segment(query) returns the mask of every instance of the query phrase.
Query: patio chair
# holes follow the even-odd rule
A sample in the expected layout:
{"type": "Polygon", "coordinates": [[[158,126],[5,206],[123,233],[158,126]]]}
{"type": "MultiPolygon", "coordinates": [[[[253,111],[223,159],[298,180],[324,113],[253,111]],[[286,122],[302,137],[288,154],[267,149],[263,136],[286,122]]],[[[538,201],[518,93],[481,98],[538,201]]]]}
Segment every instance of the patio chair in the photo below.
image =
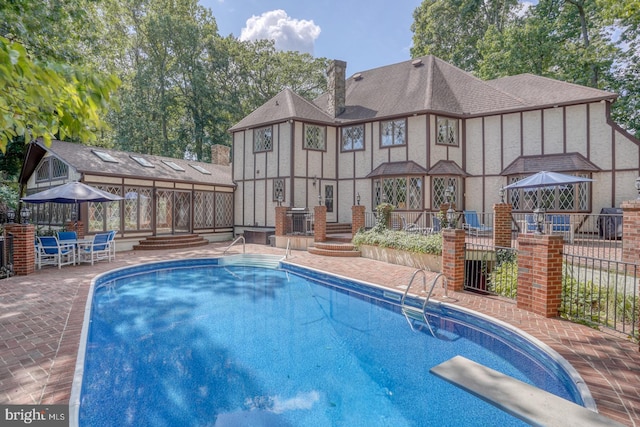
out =
{"type": "Polygon", "coordinates": [[[524,232],[529,233],[535,233],[537,230],[537,226],[534,215],[532,214],[526,214],[525,217],[524,232]]]}
{"type": "Polygon", "coordinates": [[[428,234],[432,233],[432,228],[428,227],[421,227],[417,225],[414,223],[407,223],[407,222],[404,216],[399,217],[401,218],[403,226],[403,231],[410,233],[428,234]]]}
{"type": "Polygon", "coordinates": [[[474,234],[478,236],[482,233],[492,233],[493,228],[480,223],[477,212],[474,210],[465,210],[464,213],[465,222],[464,227],[470,234],[474,234]]]}
{"type": "Polygon", "coordinates": [[[555,234],[563,234],[564,238],[573,244],[573,232],[571,224],[570,215],[564,214],[554,214],[550,216],[550,233],[555,234]]]}
{"type": "Polygon", "coordinates": [[[434,234],[442,232],[441,219],[434,215],[432,218],[432,233],[434,234]]]}
{"type": "Polygon", "coordinates": [[[79,254],[79,262],[89,262],[93,265],[95,261],[106,260],[110,262],[114,256],[111,247],[114,243],[111,239],[112,232],[94,234],[93,240],[89,243],[82,244],[78,250],[79,254]]]}
{"type": "Polygon", "coordinates": [[[36,256],[37,265],[38,269],[41,269],[42,265],[57,265],[59,269],[64,265],[75,264],[75,249],[73,244],[62,243],[54,236],[37,236],[38,243],[37,247],[38,253],[36,256]]]}
{"type": "Polygon", "coordinates": [[[59,242],[64,243],[69,243],[64,241],[74,241],[74,245],[75,244],[78,238],[77,237],[77,233],[74,231],[58,231],[57,234],[57,238],[59,242]]]}
{"type": "Polygon", "coordinates": [[[115,253],[116,251],[116,244],[115,237],[117,232],[114,230],[110,231],[109,232],[109,247],[111,251],[111,258],[116,259],[115,253]]]}

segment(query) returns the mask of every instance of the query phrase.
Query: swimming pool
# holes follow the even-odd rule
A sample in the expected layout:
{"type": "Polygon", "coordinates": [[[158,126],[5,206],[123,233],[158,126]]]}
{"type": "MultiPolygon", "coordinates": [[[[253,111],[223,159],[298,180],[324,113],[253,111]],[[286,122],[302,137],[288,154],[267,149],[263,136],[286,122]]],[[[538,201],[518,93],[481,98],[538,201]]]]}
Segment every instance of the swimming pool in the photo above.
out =
{"type": "Polygon", "coordinates": [[[512,417],[428,373],[430,368],[458,354],[586,406],[592,403],[576,373],[553,353],[540,352],[542,345],[503,326],[446,304],[431,305],[432,325],[438,329],[438,340],[425,331],[413,332],[397,307],[398,293],[282,262],[282,270],[227,265],[216,258],[160,263],[117,270],[95,279],[89,302],[72,395],[72,417],[82,425],[205,425],[228,426],[255,425],[367,425],[525,425],[512,417]]]}

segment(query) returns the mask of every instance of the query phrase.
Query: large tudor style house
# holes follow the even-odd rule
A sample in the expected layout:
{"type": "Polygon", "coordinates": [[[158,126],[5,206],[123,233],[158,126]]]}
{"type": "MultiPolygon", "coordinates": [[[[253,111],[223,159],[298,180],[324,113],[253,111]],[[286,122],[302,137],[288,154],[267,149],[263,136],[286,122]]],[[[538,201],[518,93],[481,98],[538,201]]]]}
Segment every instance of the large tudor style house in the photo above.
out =
{"type": "Polygon", "coordinates": [[[235,192],[235,219],[236,233],[244,227],[273,226],[275,209],[278,203],[295,208],[311,208],[321,202],[327,206],[327,222],[351,222],[351,206],[359,202],[371,211],[381,202],[392,203],[399,212],[435,212],[446,200],[445,193],[449,190],[457,208],[488,212],[499,199],[500,188],[538,171],[547,170],[588,177],[594,181],[573,186],[538,190],[510,190],[506,196],[513,205],[514,212],[530,212],[540,203],[549,211],[597,213],[604,207],[617,207],[622,202],[636,197],[634,185],[640,167],[640,142],[610,120],[610,105],[617,96],[608,92],[528,74],[483,81],[433,56],[427,56],[358,73],[345,78],[346,62],[333,60],[328,71],[328,91],[311,103],[289,90],[284,90],[232,127],[233,180],[237,185],[235,192]]]}

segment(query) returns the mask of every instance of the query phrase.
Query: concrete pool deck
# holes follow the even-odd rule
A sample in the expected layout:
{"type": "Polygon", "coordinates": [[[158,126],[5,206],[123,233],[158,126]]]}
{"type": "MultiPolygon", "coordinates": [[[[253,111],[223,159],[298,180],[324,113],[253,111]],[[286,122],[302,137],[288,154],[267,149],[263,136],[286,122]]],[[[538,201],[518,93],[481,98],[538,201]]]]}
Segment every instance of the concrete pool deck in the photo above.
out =
{"type": "MultiPolygon", "coordinates": [[[[87,295],[91,281],[96,275],[116,268],[163,260],[221,256],[228,243],[224,242],[189,250],[143,251],[118,252],[116,262],[99,262],[94,265],[66,266],[61,269],[46,267],[29,276],[18,276],[0,281],[0,404],[67,404],[69,400],[87,295]]],[[[480,312],[515,326],[547,344],[570,362],[586,382],[601,414],[628,426],[640,426],[640,355],[638,344],[610,331],[603,332],[557,318],[549,319],[518,309],[513,301],[465,292],[450,293],[447,302],[480,312]]],[[[305,251],[292,251],[289,262],[400,290],[406,287],[415,269],[361,258],[336,258],[313,255],[305,251]]],[[[284,250],[261,245],[246,244],[247,253],[284,254],[284,250]]],[[[235,246],[227,254],[242,253],[242,246],[235,246]]],[[[443,296],[443,289],[436,289],[434,298],[439,299],[443,296]]]]}

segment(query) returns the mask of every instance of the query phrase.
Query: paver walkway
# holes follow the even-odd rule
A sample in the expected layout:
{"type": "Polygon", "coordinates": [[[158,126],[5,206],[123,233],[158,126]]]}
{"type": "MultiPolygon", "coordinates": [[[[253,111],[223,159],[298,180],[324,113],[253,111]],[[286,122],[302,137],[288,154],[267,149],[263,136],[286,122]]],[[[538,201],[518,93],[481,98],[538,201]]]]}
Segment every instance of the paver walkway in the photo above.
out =
{"type": "MultiPolygon", "coordinates": [[[[31,275],[0,280],[0,404],[66,404],[69,400],[87,295],[91,280],[98,274],[115,268],[169,259],[220,256],[227,243],[219,243],[196,249],[181,251],[141,251],[119,252],[115,263],[100,262],[95,265],[68,266],[61,269],[47,267],[31,275]]],[[[638,345],[614,333],[603,332],[559,319],[547,319],[518,309],[514,302],[495,297],[481,296],[466,292],[454,293],[449,292],[447,302],[466,307],[491,316],[515,326],[546,343],[570,362],[578,371],[587,384],[597,404],[600,413],[625,425],[640,427],[640,354],[638,345]]],[[[312,255],[304,251],[292,251],[289,262],[388,287],[404,290],[415,269],[361,258],[335,258],[312,255]]],[[[260,245],[246,245],[247,253],[271,253],[284,255],[284,250],[260,245]]],[[[435,298],[443,298],[443,289],[436,289],[435,298]]],[[[239,246],[231,249],[230,253],[242,252],[239,246]]]]}

